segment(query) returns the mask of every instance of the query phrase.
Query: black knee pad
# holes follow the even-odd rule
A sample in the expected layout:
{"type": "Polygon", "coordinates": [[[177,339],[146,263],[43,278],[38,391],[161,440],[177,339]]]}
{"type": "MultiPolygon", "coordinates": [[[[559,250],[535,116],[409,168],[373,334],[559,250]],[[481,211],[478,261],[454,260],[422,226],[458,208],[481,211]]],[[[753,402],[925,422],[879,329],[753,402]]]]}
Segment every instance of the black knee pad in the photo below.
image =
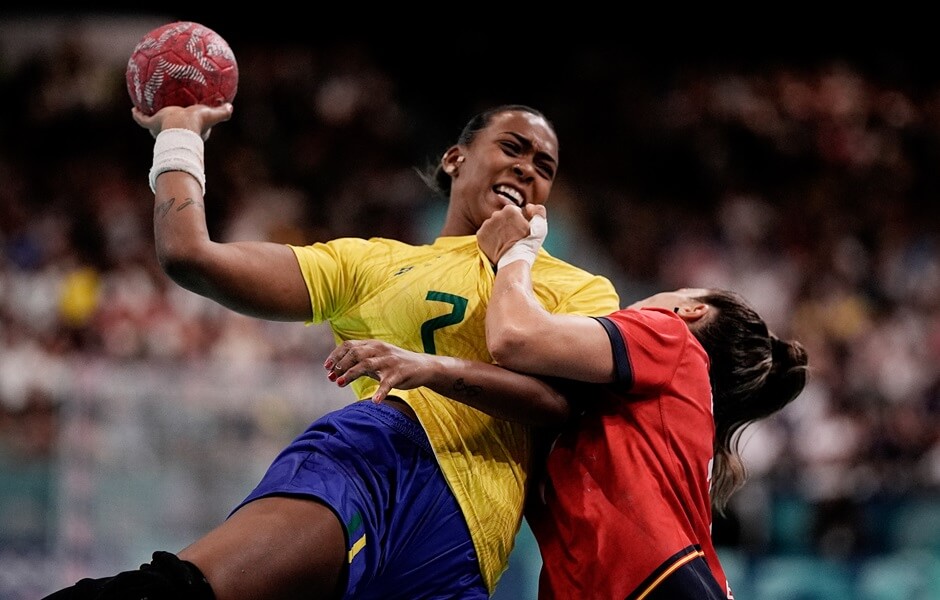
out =
{"type": "Polygon", "coordinates": [[[151,563],[142,565],[138,570],[124,572],[112,577],[100,579],[84,579],[72,586],[49,595],[43,600],[215,600],[211,587],[201,572],[194,564],[180,559],[172,553],[159,551],[153,554],[151,563]]]}

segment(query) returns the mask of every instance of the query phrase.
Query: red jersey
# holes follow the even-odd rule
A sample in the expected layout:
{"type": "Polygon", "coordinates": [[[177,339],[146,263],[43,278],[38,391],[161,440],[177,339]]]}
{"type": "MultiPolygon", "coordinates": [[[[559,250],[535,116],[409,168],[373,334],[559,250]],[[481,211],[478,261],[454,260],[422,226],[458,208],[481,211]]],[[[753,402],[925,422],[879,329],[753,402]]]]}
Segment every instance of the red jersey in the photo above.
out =
{"type": "Polygon", "coordinates": [[[665,590],[667,578],[696,562],[707,581],[709,597],[733,598],[711,539],[711,506],[709,492],[715,430],[713,418],[708,356],[682,320],[671,311],[655,308],[625,309],[598,319],[608,332],[616,364],[617,382],[597,387],[598,398],[581,403],[588,408],[556,440],[547,462],[547,482],[541,498],[534,498],[527,515],[544,560],[538,598],[613,600],[685,597],[665,590]]]}

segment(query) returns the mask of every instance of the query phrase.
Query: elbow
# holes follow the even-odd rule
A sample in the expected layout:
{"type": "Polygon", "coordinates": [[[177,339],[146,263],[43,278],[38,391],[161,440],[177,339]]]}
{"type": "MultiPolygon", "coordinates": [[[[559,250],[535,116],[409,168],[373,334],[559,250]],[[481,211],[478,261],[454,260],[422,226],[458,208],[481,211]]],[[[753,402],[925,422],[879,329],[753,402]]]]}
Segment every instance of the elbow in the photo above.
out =
{"type": "Polygon", "coordinates": [[[487,347],[495,362],[502,367],[512,369],[523,369],[525,365],[526,350],[531,346],[527,329],[513,325],[494,331],[487,331],[487,347]]]}
{"type": "Polygon", "coordinates": [[[205,281],[205,267],[206,261],[200,259],[200,254],[197,248],[187,247],[180,245],[159,245],[157,249],[157,259],[164,273],[173,281],[182,287],[194,291],[198,291],[200,281],[205,281]]]}
{"type": "Polygon", "coordinates": [[[195,286],[195,282],[199,279],[196,275],[197,270],[190,264],[181,260],[168,259],[166,260],[159,260],[165,274],[174,282],[184,288],[193,290],[195,286]]]}

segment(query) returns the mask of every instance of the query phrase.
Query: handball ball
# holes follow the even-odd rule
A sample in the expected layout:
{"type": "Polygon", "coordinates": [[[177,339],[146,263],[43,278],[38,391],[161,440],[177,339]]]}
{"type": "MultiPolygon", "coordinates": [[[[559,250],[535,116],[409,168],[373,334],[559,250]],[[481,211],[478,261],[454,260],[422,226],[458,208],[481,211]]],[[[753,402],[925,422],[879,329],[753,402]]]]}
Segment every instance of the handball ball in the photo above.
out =
{"type": "Polygon", "coordinates": [[[133,104],[145,115],[151,115],[166,106],[186,106],[197,104],[216,106],[233,100],[236,94],[238,81],[238,68],[234,54],[227,42],[213,30],[196,22],[180,21],[163,25],[146,34],[132,52],[126,70],[126,84],[133,104]]]}

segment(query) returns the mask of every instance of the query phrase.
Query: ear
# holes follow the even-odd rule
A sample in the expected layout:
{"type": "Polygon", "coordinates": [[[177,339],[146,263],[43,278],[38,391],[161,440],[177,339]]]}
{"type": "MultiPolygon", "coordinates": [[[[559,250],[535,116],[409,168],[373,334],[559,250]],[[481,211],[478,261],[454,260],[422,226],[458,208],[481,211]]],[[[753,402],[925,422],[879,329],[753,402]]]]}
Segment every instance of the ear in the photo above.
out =
{"type": "Polygon", "coordinates": [[[677,307],[676,307],[675,312],[687,323],[693,323],[705,316],[710,312],[711,308],[708,304],[702,303],[695,303],[677,307]]]}
{"type": "Polygon", "coordinates": [[[460,165],[465,159],[459,146],[455,145],[448,149],[444,154],[442,158],[442,166],[445,172],[452,176],[456,176],[460,165]]]}

